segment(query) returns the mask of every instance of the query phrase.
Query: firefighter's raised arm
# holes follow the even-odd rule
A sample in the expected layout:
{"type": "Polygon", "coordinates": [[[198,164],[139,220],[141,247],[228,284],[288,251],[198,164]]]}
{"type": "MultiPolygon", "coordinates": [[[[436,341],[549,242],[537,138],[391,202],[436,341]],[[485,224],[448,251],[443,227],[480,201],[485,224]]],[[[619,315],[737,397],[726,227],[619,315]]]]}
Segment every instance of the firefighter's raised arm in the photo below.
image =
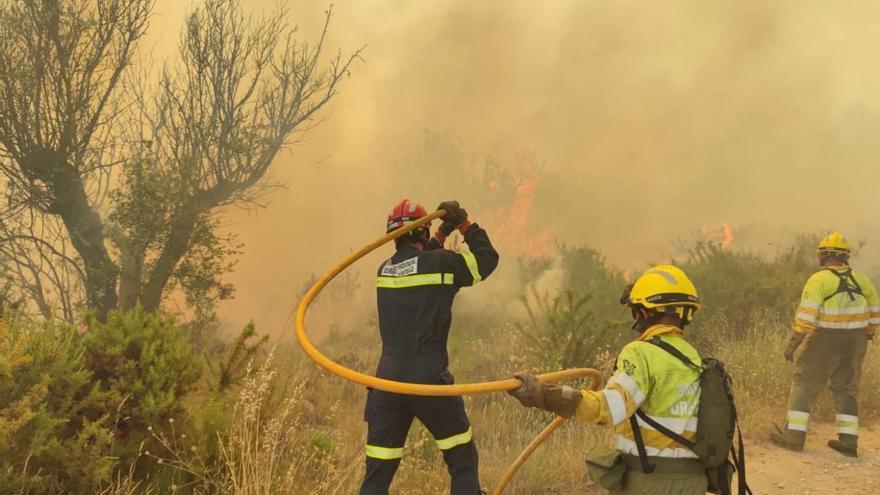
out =
{"type": "Polygon", "coordinates": [[[497,267],[499,259],[499,255],[492,244],[486,231],[477,224],[469,221],[467,212],[455,201],[442,202],[438,207],[447,211],[443,222],[434,237],[441,246],[446,237],[454,230],[458,230],[463,236],[469,250],[461,253],[448,252],[448,259],[454,275],[454,284],[460,287],[471,286],[487,278],[497,267]]]}

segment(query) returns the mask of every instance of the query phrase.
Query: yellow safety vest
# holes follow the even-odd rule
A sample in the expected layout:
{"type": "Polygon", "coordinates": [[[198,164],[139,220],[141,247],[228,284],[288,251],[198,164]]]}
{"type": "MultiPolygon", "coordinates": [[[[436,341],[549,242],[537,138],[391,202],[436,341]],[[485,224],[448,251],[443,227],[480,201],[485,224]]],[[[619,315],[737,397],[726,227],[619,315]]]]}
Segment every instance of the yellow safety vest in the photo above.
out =
{"type": "MultiPolygon", "coordinates": [[[[673,355],[648,341],[654,337],[660,337],[695,363],[702,361],[698,353],[683,337],[681,329],[667,325],[656,325],[648,329],[636,340],[626,345],[619,355],[615,372],[602,391],[583,391],[584,399],[574,415],[578,420],[615,426],[615,449],[627,454],[639,455],[629,419],[639,408],[652,419],[688,440],[695,441],[700,393],[700,373],[685,364],[673,355]]],[[[637,418],[641,435],[649,456],[672,458],[698,458],[694,452],[658,431],[637,418]]]]}
{"type": "Polygon", "coordinates": [[[795,318],[794,331],[802,333],[812,332],[818,328],[826,330],[863,330],[872,335],[880,323],[880,300],[873,284],[866,275],[853,271],[847,266],[834,266],[814,273],[806,282],[795,318]]]}

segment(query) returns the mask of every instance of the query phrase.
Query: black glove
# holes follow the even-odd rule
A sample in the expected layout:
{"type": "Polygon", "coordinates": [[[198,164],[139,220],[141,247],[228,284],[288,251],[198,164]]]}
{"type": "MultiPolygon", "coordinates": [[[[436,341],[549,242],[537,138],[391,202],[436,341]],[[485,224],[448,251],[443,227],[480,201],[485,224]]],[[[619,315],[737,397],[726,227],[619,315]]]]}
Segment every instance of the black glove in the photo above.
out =
{"type": "Polygon", "coordinates": [[[442,209],[447,212],[443,218],[444,222],[450,222],[455,228],[467,221],[468,217],[467,211],[460,207],[459,203],[456,201],[445,201],[438,206],[437,209],[442,209]]]}
{"type": "Polygon", "coordinates": [[[437,230],[442,233],[444,236],[448,236],[455,230],[456,226],[448,221],[444,221],[437,230]]]}

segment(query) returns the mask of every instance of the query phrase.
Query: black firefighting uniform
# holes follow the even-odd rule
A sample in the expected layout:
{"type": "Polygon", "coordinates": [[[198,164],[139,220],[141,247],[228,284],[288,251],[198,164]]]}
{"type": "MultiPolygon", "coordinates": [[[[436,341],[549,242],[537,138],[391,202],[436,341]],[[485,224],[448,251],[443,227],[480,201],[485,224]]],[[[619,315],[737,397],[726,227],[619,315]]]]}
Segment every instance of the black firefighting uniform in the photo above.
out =
{"type": "MultiPolygon", "coordinates": [[[[473,285],[489,276],[497,266],[499,257],[485,230],[472,223],[463,235],[470,253],[458,253],[443,249],[433,238],[423,252],[403,242],[393,256],[379,267],[377,279],[377,298],[379,327],[383,343],[382,353],[376,373],[378,377],[406,382],[429,384],[452,384],[454,380],[448,369],[447,339],[452,319],[451,308],[459,288],[473,285]]],[[[456,495],[476,495],[480,493],[477,452],[462,397],[420,397],[369,389],[364,416],[368,424],[366,452],[366,473],[360,491],[361,495],[386,495],[402,457],[404,444],[413,419],[418,418],[432,434],[442,452],[451,477],[451,494],[456,495]]]]}

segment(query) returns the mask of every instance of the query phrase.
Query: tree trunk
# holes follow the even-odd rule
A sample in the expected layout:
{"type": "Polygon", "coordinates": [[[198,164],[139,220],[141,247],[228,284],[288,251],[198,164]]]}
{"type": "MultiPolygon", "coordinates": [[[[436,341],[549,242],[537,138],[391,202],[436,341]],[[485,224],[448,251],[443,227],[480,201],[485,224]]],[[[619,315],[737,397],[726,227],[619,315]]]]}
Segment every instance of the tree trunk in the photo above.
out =
{"type": "Polygon", "coordinates": [[[159,309],[164,290],[179,261],[188,251],[194,229],[201,213],[194,205],[190,204],[184,206],[172,221],[168,238],[159,256],[153,265],[149,278],[141,290],[140,301],[144,309],[148,311],[155,311],[159,309]]]}
{"type": "Polygon", "coordinates": [[[137,304],[140,296],[144,260],[146,255],[144,250],[140,246],[134,247],[126,247],[121,249],[120,263],[121,267],[119,282],[119,308],[124,310],[131,309],[137,304]],[[131,248],[131,252],[127,251],[127,248],[131,248]]]}
{"type": "Polygon", "coordinates": [[[111,259],[104,243],[104,231],[101,219],[97,212],[91,208],[82,180],[76,170],[67,163],[62,154],[50,151],[35,152],[31,158],[29,170],[38,179],[46,184],[50,197],[49,212],[60,216],[69,234],[71,242],[83,261],[86,276],[85,287],[89,306],[95,309],[99,318],[103,320],[111,310],[117,306],[116,284],[117,280],[117,268],[111,259]]]}

